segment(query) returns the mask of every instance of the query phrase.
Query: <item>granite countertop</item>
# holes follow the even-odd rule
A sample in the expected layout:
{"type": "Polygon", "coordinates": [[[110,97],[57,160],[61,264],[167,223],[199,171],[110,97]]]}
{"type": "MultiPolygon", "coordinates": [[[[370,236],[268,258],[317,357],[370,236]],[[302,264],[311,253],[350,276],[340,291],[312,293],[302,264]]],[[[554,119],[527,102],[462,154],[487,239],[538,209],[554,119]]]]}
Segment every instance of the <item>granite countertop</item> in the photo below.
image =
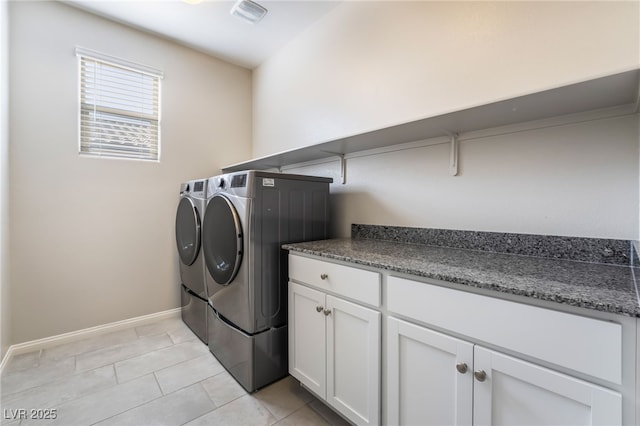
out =
{"type": "Polygon", "coordinates": [[[441,280],[462,285],[518,295],[579,307],[640,318],[640,307],[634,274],[640,275],[640,268],[627,265],[609,264],[511,254],[401,242],[372,239],[346,238],[283,245],[283,248],[293,252],[298,252],[411,275],[441,280]]]}

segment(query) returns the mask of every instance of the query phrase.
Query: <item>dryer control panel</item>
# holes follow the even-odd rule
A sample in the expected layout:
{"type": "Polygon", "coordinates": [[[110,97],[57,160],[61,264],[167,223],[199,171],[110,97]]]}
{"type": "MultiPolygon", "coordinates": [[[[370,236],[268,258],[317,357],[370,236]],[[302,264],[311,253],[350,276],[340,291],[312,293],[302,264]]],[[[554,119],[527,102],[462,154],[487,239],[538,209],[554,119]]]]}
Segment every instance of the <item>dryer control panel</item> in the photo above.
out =
{"type": "Polygon", "coordinates": [[[230,187],[233,188],[241,188],[246,187],[247,181],[247,174],[241,174],[237,175],[233,175],[231,180],[231,184],[230,187]]]}
{"type": "Polygon", "coordinates": [[[202,193],[204,190],[204,185],[205,181],[195,181],[193,184],[193,191],[191,192],[197,192],[202,193]]]}
{"type": "Polygon", "coordinates": [[[205,198],[207,179],[203,180],[196,180],[187,182],[181,184],[180,190],[180,194],[190,194],[197,198],[205,198]]]}

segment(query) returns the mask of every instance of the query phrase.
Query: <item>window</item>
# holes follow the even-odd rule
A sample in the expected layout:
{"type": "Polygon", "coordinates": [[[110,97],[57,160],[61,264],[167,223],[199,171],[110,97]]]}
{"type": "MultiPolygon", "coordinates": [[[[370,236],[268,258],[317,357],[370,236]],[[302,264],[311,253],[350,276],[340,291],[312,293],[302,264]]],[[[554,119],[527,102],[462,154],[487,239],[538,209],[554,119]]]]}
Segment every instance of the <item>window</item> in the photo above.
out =
{"type": "Polygon", "coordinates": [[[76,52],[80,62],[80,154],[109,157],[158,161],[160,156],[160,81],[162,73],[144,66],[133,64],[84,49],[78,48],[76,52]]]}

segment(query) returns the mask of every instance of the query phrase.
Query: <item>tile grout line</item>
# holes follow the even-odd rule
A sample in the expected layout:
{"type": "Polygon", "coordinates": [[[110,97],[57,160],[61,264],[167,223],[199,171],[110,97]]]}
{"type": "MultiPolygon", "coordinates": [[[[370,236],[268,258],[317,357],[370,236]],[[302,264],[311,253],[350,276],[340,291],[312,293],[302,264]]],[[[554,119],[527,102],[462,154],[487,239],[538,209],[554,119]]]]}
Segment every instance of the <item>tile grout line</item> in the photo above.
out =
{"type": "Polygon", "coordinates": [[[235,397],[221,405],[217,405],[211,396],[202,383],[206,380],[219,375],[224,374],[230,374],[225,368],[224,370],[208,378],[202,380],[198,382],[200,386],[204,391],[207,396],[212,403],[215,408],[205,413],[200,416],[185,423],[183,425],[195,420],[198,418],[205,416],[237,400],[250,394],[243,389],[244,394],[235,397]]]}
{"type": "Polygon", "coordinates": [[[75,357],[76,359],[75,367],[74,371],[80,372],[89,371],[98,368],[107,366],[113,363],[108,363],[101,365],[94,366],[88,369],[84,370],[77,370],[77,358],[84,355],[91,354],[104,350],[128,345],[137,340],[138,339],[134,340],[110,345],[86,351],[73,354],[63,358],[57,359],[53,359],[50,361],[51,363],[58,362],[68,358],[75,357]]]}
{"type": "MultiPolygon", "coordinates": [[[[75,369],[71,369],[71,372],[68,372],[63,376],[51,378],[47,381],[27,388],[12,392],[2,392],[6,396],[10,396],[18,394],[23,392],[30,391],[35,389],[58,381],[66,377],[73,376],[75,373],[75,369]]],[[[34,368],[27,368],[27,369],[22,370],[2,376],[3,379],[26,373],[28,371],[34,368]]],[[[72,357],[67,357],[69,358],[64,358],[65,361],[72,357]]],[[[56,363],[52,363],[52,367],[56,363]]],[[[34,367],[39,369],[39,367],[34,367]]]]}
{"type": "MultiPolygon", "coordinates": [[[[62,401],[56,404],[56,408],[60,406],[80,399],[105,389],[116,387],[122,384],[117,372],[115,363],[110,363],[81,371],[77,371],[77,358],[78,354],[76,354],[59,359],[49,360],[50,367],[55,368],[55,365],[72,357],[72,369],[63,376],[18,392],[16,392],[6,395],[12,395],[27,391],[32,391],[38,388],[78,375],[90,372],[94,370],[105,368],[110,365],[114,376],[115,383],[103,389],[98,389],[94,392],[90,392],[65,401],[62,401]]],[[[127,359],[133,358],[175,346],[167,332],[156,334],[159,335],[165,335],[171,343],[170,345],[149,351],[127,359]]],[[[160,396],[152,401],[165,395],[159,383],[154,370],[153,373],[157,388],[160,392],[160,396]]],[[[37,365],[41,366],[44,349],[39,349],[37,357],[37,365]]],[[[115,346],[120,346],[127,345],[140,340],[140,336],[136,333],[136,339],[117,345],[115,346]]],[[[91,351],[78,353],[81,355],[94,352],[111,347],[111,345],[91,351]]],[[[31,367],[14,373],[18,374],[34,368],[31,367]]],[[[144,376],[144,375],[131,379],[134,380],[144,376]]],[[[130,408],[131,409],[136,408],[143,404],[130,408]]],[[[107,420],[102,418],[100,421],[107,420]]],[[[215,405],[212,400],[212,404],[215,405]]]]}
{"type": "MultiPolygon", "coordinates": [[[[122,330],[133,329],[144,325],[172,319],[180,321],[180,307],[169,310],[115,322],[64,333],[57,335],[12,345],[8,348],[7,353],[0,360],[0,373],[4,369],[5,365],[9,363],[13,357],[21,354],[34,352],[37,350],[44,350],[59,346],[114,333],[122,330]]],[[[132,332],[137,335],[135,331],[132,332]]]]}
{"type": "Polygon", "coordinates": [[[118,376],[117,371],[115,367],[115,363],[112,363],[111,365],[114,375],[115,380],[116,382],[116,386],[120,384],[121,384],[119,379],[118,376]]]}
{"type": "MultiPolygon", "coordinates": [[[[92,395],[106,390],[110,388],[114,388],[122,385],[118,381],[116,374],[116,384],[112,386],[94,391],[95,392],[90,392],[79,397],[66,401],[63,403],[58,405],[58,407],[77,400],[88,397],[92,395]]],[[[156,398],[133,407],[131,407],[121,412],[116,413],[108,417],[101,419],[89,424],[92,426],[123,413],[139,407],[157,399],[158,398],[156,398]]],[[[105,366],[99,367],[104,368],[105,366]]],[[[114,373],[115,375],[115,368],[114,373]]],[[[143,377],[145,376],[140,376],[143,377]]]]}
{"type": "MultiPolygon", "coordinates": [[[[158,370],[153,370],[144,374],[130,378],[122,383],[126,383],[149,374],[155,374],[155,372],[163,370],[168,368],[177,366],[179,364],[190,361],[205,355],[198,355],[193,357],[174,362],[176,363],[167,365],[163,367],[158,370]]],[[[142,354],[132,358],[126,359],[128,360],[117,361],[114,365],[118,363],[139,357],[158,351],[165,350],[172,347],[171,345],[167,347],[161,348],[153,351],[142,354]]]]}
{"type": "MultiPolygon", "coordinates": [[[[135,339],[118,343],[114,345],[112,344],[86,351],[80,352],[58,359],[54,358],[48,361],[48,363],[52,364],[63,361],[69,358],[75,358],[74,363],[74,372],[85,372],[104,367],[117,362],[125,361],[158,350],[164,349],[183,343],[190,342],[188,341],[175,343],[168,332],[163,332],[140,336],[136,330],[139,327],[144,327],[142,326],[132,327],[132,328],[136,337],[135,339]],[[105,350],[111,349],[115,347],[123,347],[147,338],[160,336],[162,335],[166,336],[170,344],[166,346],[157,348],[150,351],[130,356],[119,360],[115,362],[98,365],[92,367],[84,370],[77,370],[77,358],[80,356],[94,353],[105,350]]],[[[38,349],[37,365],[3,375],[3,377],[19,373],[35,367],[43,367],[43,357],[47,349],[51,350],[60,346],[66,345],[68,343],[64,343],[59,345],[43,349],[38,349]]],[[[117,330],[119,331],[123,331],[127,329],[117,330]]],[[[47,364],[46,359],[44,364],[47,364]]]]}
{"type": "Polygon", "coordinates": [[[306,408],[317,414],[327,425],[330,425],[330,422],[321,415],[314,410],[310,404],[314,401],[312,398],[312,400],[306,403],[285,417],[277,421],[277,422],[273,424],[276,425],[281,422],[297,413],[306,408]]]}
{"type": "MultiPolygon", "coordinates": [[[[188,387],[181,388],[174,391],[166,394],[163,392],[161,387],[153,371],[154,378],[159,389],[160,389],[161,395],[155,398],[145,402],[133,407],[131,407],[126,410],[112,415],[108,417],[91,424],[91,426],[98,424],[107,420],[121,415],[144,406],[152,403],[160,399],[168,396],[185,389],[188,387]]],[[[204,393],[213,405],[215,408],[202,415],[204,415],[218,408],[214,402],[213,402],[204,388],[201,384],[201,382],[197,382],[188,386],[191,386],[198,384],[204,393]]],[[[181,424],[185,424],[195,420],[195,418],[190,420],[181,424]]]]}
{"type": "MultiPolygon", "coordinates": [[[[232,399],[219,406],[213,400],[205,388],[205,392],[209,397],[212,401],[216,409],[221,408],[238,399],[250,394],[243,389],[244,394],[243,394],[232,399]]],[[[226,373],[230,375],[230,373],[225,369],[219,373],[211,377],[214,377],[218,375],[226,373]]],[[[204,379],[203,381],[198,382],[201,383],[205,380],[209,379],[204,379]]]]}
{"type": "MultiPolygon", "coordinates": [[[[154,374],[154,378],[162,395],[165,395],[157,379],[155,372],[168,368],[173,367],[181,363],[190,361],[202,355],[177,362],[168,366],[166,366],[159,370],[155,370],[143,375],[134,377],[128,380],[122,381],[119,377],[116,366],[117,362],[126,361],[123,360],[98,366],[85,370],[77,371],[77,355],[67,357],[50,363],[52,366],[59,362],[62,362],[70,358],[73,358],[73,367],[70,372],[62,376],[26,389],[21,390],[17,392],[6,393],[5,396],[10,396],[18,394],[22,392],[32,391],[40,387],[44,386],[78,375],[83,374],[106,367],[111,365],[116,383],[113,385],[116,386],[135,380],[148,374],[154,374]]],[[[125,359],[131,359],[161,350],[162,350],[172,347],[172,346],[165,347],[146,352],[130,358],[125,359]]],[[[25,369],[11,374],[19,374],[29,369],[25,369]]]]}
{"type": "MultiPolygon", "coordinates": [[[[110,344],[105,346],[81,352],[71,355],[72,356],[77,356],[90,354],[104,350],[111,349],[114,347],[122,346],[126,346],[136,342],[150,338],[161,336],[166,336],[171,344],[167,346],[158,348],[151,351],[163,349],[171,346],[175,346],[176,344],[168,333],[167,331],[143,335],[138,334],[137,329],[146,325],[142,325],[140,326],[136,326],[129,328],[135,335],[135,339],[130,340],[114,344],[110,344]]],[[[144,355],[143,353],[116,361],[118,362],[144,355]]],[[[108,363],[89,369],[90,370],[96,368],[103,367],[110,364],[108,363]]],[[[40,349],[40,359],[43,353],[46,349],[40,349]]],[[[126,328],[112,332],[115,333],[127,330],[126,328]]],[[[53,346],[47,349],[52,349],[64,345],[62,344],[57,346],[53,346]]],[[[105,336],[96,336],[86,339],[99,338],[105,336]]],[[[87,369],[82,371],[88,371],[87,369]]]]}
{"type": "Polygon", "coordinates": [[[209,412],[214,411],[220,407],[215,403],[215,402],[209,393],[210,392],[207,392],[203,384],[201,383],[204,381],[199,381],[198,384],[208,398],[212,403],[215,408],[214,409],[209,411],[209,412]]]}
{"type": "MultiPolygon", "coordinates": [[[[160,394],[148,401],[140,403],[135,406],[96,421],[91,421],[94,425],[130,411],[134,410],[192,386],[197,384],[199,391],[205,392],[206,398],[211,404],[212,409],[182,424],[191,422],[202,416],[209,414],[248,395],[252,399],[258,402],[261,407],[274,418],[272,425],[275,426],[282,422],[286,419],[306,408],[316,413],[327,424],[332,424],[322,414],[313,409],[311,405],[315,399],[303,404],[294,411],[281,419],[277,419],[274,413],[267,407],[263,401],[251,394],[243,390],[242,394],[234,397],[219,406],[215,402],[205,386],[204,381],[209,380],[217,376],[228,374],[228,371],[225,369],[186,386],[181,387],[170,392],[166,393],[161,386],[158,373],[166,369],[178,366],[180,364],[187,363],[197,358],[213,355],[205,351],[192,357],[175,362],[160,368],[149,366],[155,369],[147,373],[122,382],[117,370],[116,365],[120,362],[169,349],[181,344],[189,343],[191,341],[177,342],[172,339],[169,332],[140,336],[133,326],[136,338],[114,346],[123,346],[138,342],[142,339],[150,337],[163,335],[167,337],[171,343],[167,346],[147,351],[143,353],[103,365],[81,371],[77,371],[78,361],[78,357],[83,354],[94,352],[100,349],[96,350],[73,355],[66,358],[73,358],[73,368],[70,372],[66,373],[65,377],[69,377],[85,373],[107,367],[109,371],[113,374],[113,380],[108,383],[106,388],[98,389],[94,391],[76,396],[69,400],[56,404],[58,406],[66,404],[86,397],[97,392],[100,392],[106,389],[117,387],[143,377],[149,374],[153,374],[155,383],[160,394]]],[[[41,349],[38,353],[37,359],[39,364],[44,351],[41,349]]],[[[109,345],[101,349],[106,349],[113,346],[109,345]]],[[[44,385],[40,385],[31,389],[33,389],[44,385]]],[[[68,360],[67,363],[72,364],[68,360]]]]}
{"type": "MultiPolygon", "coordinates": [[[[118,382],[117,375],[115,369],[113,369],[115,384],[110,384],[107,386],[95,389],[82,394],[70,399],[57,402],[53,408],[57,408],[62,405],[81,399],[92,394],[97,393],[117,386],[121,384],[118,382]]],[[[20,392],[31,392],[40,387],[46,386],[61,381],[65,380],[96,370],[104,368],[108,366],[102,366],[95,369],[78,372],[75,371],[71,373],[52,381],[48,382],[42,384],[25,390],[20,392]]],[[[14,394],[9,394],[9,396],[17,394],[18,393],[12,393],[14,394]]]]}
{"type": "MultiPolygon", "coordinates": [[[[32,391],[40,387],[68,378],[78,375],[83,374],[106,367],[111,366],[114,376],[115,384],[108,386],[107,388],[115,387],[144,376],[150,373],[148,373],[123,382],[119,378],[115,363],[116,362],[109,363],[84,370],[79,371],[77,368],[77,355],[71,355],[71,356],[51,361],[49,366],[53,367],[58,363],[62,362],[70,358],[73,358],[73,369],[62,377],[60,377],[27,389],[9,394],[7,396],[18,394],[27,391],[32,391]]],[[[57,406],[65,404],[85,397],[91,394],[101,391],[105,389],[99,389],[63,402],[57,406]]],[[[175,345],[170,345],[143,353],[127,359],[130,359],[147,354],[168,348],[175,345]]],[[[137,339],[115,345],[116,346],[126,346],[140,339],[136,338],[137,339]]],[[[98,351],[110,347],[105,345],[105,347],[91,351],[80,353],[84,354],[98,351]]],[[[40,366],[40,358],[44,350],[45,349],[39,349],[38,362],[40,366]]],[[[162,396],[164,394],[156,378],[156,384],[162,396]]],[[[18,374],[26,370],[21,371],[15,373],[18,374]]]]}
{"type": "Polygon", "coordinates": [[[204,380],[197,382],[200,388],[204,393],[212,404],[214,408],[200,415],[181,424],[180,426],[186,425],[187,424],[199,418],[207,415],[217,410],[221,407],[225,405],[219,406],[213,400],[210,394],[206,390],[202,383],[204,380]]]}
{"type": "MultiPolygon", "coordinates": [[[[76,361],[75,356],[72,356],[74,364],[74,369],[63,376],[54,379],[20,391],[4,394],[4,396],[9,397],[28,391],[33,391],[38,388],[49,385],[53,383],[97,370],[110,366],[113,371],[115,382],[111,387],[118,386],[143,377],[149,374],[153,374],[154,378],[162,396],[166,395],[165,394],[155,374],[156,370],[124,381],[121,381],[118,375],[118,372],[114,363],[107,364],[86,370],[79,371],[75,369],[75,363],[76,361]]],[[[86,394],[63,402],[65,403],[88,396],[86,394]]],[[[174,366],[180,363],[171,365],[174,366]]],[[[187,360],[182,361],[183,362],[187,362],[187,360]]],[[[156,351],[146,352],[149,353],[156,351]]],[[[21,373],[20,371],[15,374],[21,373]]],[[[100,391],[99,389],[94,392],[100,391]]],[[[94,393],[93,391],[88,394],[94,393]]]]}
{"type": "MultiPolygon", "coordinates": [[[[40,359],[42,350],[38,349],[37,352],[37,357],[35,361],[35,365],[30,366],[26,366],[18,370],[10,371],[9,370],[11,364],[8,362],[2,370],[1,378],[4,378],[16,374],[23,372],[30,369],[36,368],[40,366],[40,359]]],[[[30,354],[32,352],[21,353],[15,356],[18,357],[30,354]]],[[[10,362],[13,363],[13,358],[10,362]]],[[[35,352],[37,351],[32,351],[35,352]]]]}
{"type": "MultiPolygon", "coordinates": [[[[129,356],[125,358],[119,359],[116,361],[93,367],[87,370],[80,370],[83,371],[89,371],[93,369],[103,367],[111,364],[115,365],[117,363],[130,360],[153,352],[166,349],[176,345],[175,344],[171,344],[166,346],[161,347],[141,353],[129,356]]],[[[147,338],[146,336],[132,341],[119,344],[102,348],[87,352],[82,353],[81,355],[92,354],[92,353],[107,349],[111,349],[115,347],[121,347],[129,345],[133,342],[137,342],[141,339],[147,338]]],[[[155,335],[150,337],[160,336],[159,335],[155,335]]]]}
{"type": "Polygon", "coordinates": [[[250,394],[246,393],[229,401],[222,405],[218,406],[213,400],[202,384],[202,382],[220,374],[224,374],[226,370],[220,372],[212,376],[165,394],[155,374],[158,370],[152,372],[152,373],[161,393],[160,396],[151,400],[134,407],[132,407],[122,412],[113,415],[92,424],[92,426],[109,419],[133,410],[153,402],[157,400],[183,390],[191,386],[198,385],[200,389],[212,404],[214,408],[199,416],[191,419],[181,424],[183,425],[193,421],[200,417],[204,416],[236,400],[250,394]]]}
{"type": "Polygon", "coordinates": [[[156,374],[157,370],[152,372],[154,379],[160,391],[161,395],[161,397],[167,395],[162,388],[162,387],[159,382],[158,378],[156,374]]]}

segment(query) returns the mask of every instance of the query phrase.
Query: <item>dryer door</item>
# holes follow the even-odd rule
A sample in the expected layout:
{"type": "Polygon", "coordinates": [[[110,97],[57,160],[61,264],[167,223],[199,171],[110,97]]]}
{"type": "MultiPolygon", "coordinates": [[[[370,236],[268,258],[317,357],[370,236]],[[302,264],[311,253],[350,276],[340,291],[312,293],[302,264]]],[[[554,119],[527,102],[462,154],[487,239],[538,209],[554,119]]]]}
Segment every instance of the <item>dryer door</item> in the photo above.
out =
{"type": "Polygon", "coordinates": [[[223,285],[229,284],[235,277],[242,262],[243,246],[243,233],[239,215],[230,200],[223,195],[217,194],[212,197],[207,206],[203,225],[204,233],[203,241],[205,261],[208,272],[217,283],[223,285]]]}
{"type": "Polygon", "coordinates": [[[181,262],[188,266],[194,263],[198,255],[200,248],[201,221],[197,210],[191,199],[185,197],[180,200],[177,211],[176,218],[176,223],[175,227],[177,248],[181,262]]]}

